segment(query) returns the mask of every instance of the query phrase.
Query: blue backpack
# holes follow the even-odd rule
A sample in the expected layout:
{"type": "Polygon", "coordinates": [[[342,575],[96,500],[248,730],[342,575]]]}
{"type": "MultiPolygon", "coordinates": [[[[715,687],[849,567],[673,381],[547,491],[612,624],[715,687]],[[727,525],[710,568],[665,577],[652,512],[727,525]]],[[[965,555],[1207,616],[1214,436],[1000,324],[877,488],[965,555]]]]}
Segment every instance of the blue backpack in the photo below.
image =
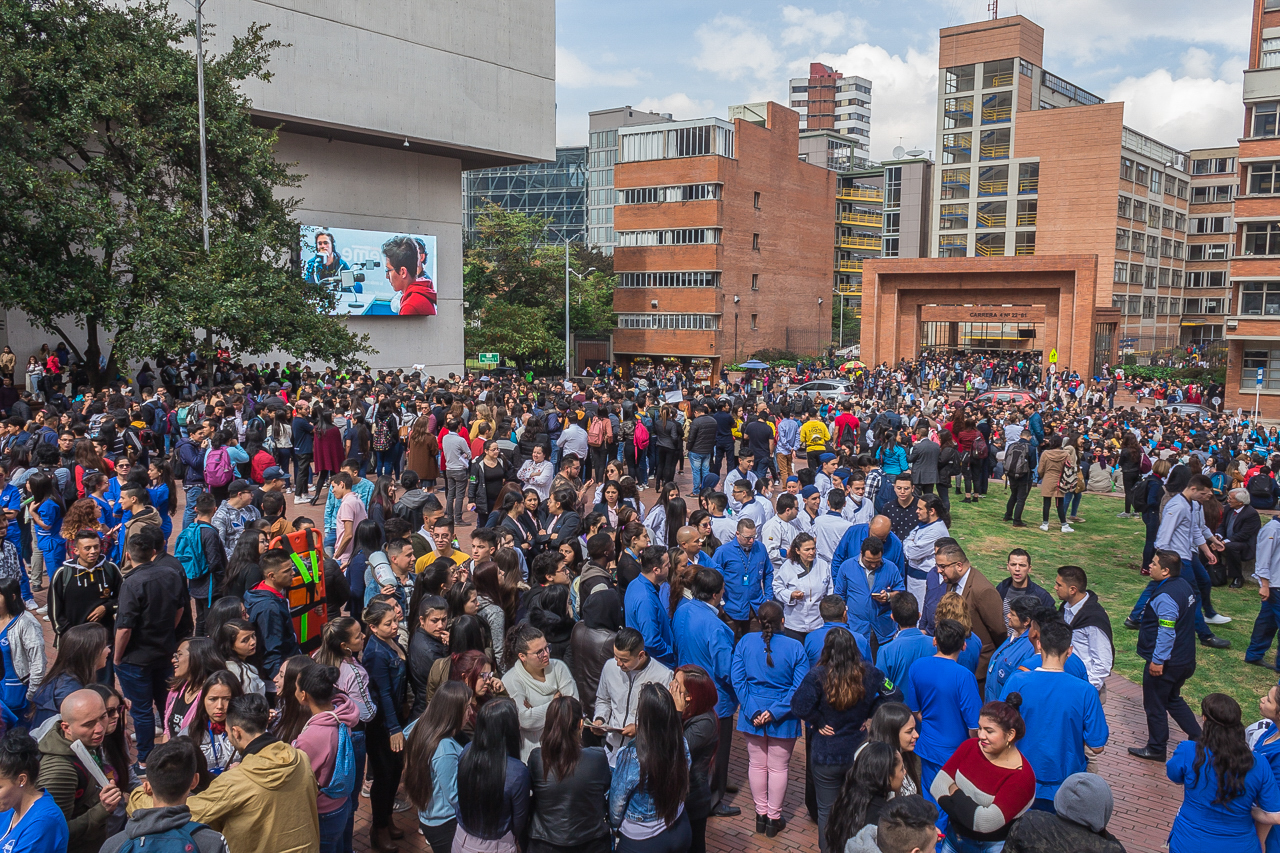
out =
{"type": "MultiPolygon", "coordinates": [[[[319,789],[320,793],[332,799],[340,799],[349,795],[353,792],[355,780],[355,766],[354,751],[349,728],[338,720],[338,744],[333,773],[329,785],[319,789]]],[[[337,720],[336,714],[329,713],[337,720]]]]}
{"type": "MultiPolygon", "coordinates": [[[[198,580],[206,576],[209,572],[209,567],[203,550],[201,528],[206,526],[213,530],[212,525],[203,522],[195,522],[182,530],[174,546],[174,556],[182,563],[186,577],[190,580],[198,580]]],[[[209,604],[211,604],[212,593],[214,584],[210,582],[209,604]]]]}
{"type": "Polygon", "coordinates": [[[118,853],[198,853],[198,847],[194,838],[194,833],[206,825],[192,820],[184,826],[157,833],[129,839],[120,847],[118,853]]]}

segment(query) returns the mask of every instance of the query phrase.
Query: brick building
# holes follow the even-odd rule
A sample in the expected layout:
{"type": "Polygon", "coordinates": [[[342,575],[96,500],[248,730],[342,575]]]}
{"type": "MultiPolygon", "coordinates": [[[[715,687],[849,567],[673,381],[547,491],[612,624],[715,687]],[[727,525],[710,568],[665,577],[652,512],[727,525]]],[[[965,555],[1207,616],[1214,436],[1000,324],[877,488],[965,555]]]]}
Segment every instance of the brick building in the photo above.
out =
{"type": "Polygon", "coordinates": [[[871,109],[872,81],[858,76],[845,77],[842,73],[822,63],[812,62],[810,66],[808,78],[791,78],[789,89],[789,106],[798,112],[801,131],[832,130],[848,139],[852,143],[854,157],[864,159],[869,156],[869,141],[871,129],[871,109]]]}
{"type": "Polygon", "coordinates": [[[798,159],[799,122],[796,112],[770,101],[766,107],[763,125],[740,119],[730,122],[712,118],[618,129],[619,157],[613,173],[618,195],[614,216],[617,329],[614,333],[614,356],[625,368],[638,360],[669,359],[715,372],[723,364],[739,363],[762,349],[783,349],[805,354],[822,353],[831,341],[832,249],[838,174],[798,159]]]}
{"type": "Polygon", "coordinates": [[[1041,68],[1044,31],[1028,19],[1016,16],[943,29],[940,34],[937,152],[931,197],[935,235],[927,259],[868,259],[863,264],[862,359],[870,363],[912,358],[925,350],[946,352],[1003,351],[1057,358],[1058,369],[1097,374],[1104,362],[1114,362],[1121,336],[1178,335],[1177,317],[1156,315],[1183,286],[1189,180],[1185,154],[1123,126],[1123,103],[1110,104],[1041,68]]]}

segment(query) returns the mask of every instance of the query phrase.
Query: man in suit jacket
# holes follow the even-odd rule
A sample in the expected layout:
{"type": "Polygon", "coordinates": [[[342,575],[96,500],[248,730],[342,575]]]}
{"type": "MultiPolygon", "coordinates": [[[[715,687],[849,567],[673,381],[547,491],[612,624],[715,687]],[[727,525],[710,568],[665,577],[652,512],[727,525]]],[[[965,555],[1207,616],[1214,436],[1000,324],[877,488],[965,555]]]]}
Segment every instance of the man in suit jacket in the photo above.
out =
{"type": "Polygon", "coordinates": [[[948,544],[938,547],[936,555],[936,568],[950,591],[958,592],[964,601],[970,617],[972,630],[982,643],[977,674],[980,688],[982,687],[990,659],[996,648],[1008,638],[1003,609],[1003,601],[993,585],[982,573],[972,568],[965,553],[959,544],[948,544]]]}
{"type": "Polygon", "coordinates": [[[1243,584],[1243,564],[1256,558],[1256,539],[1261,527],[1261,520],[1258,511],[1250,505],[1250,495],[1245,488],[1235,488],[1228,493],[1228,508],[1224,514],[1219,532],[1225,544],[1223,555],[1230,588],[1240,588],[1243,584]]]}
{"type": "Polygon", "coordinates": [[[914,484],[924,493],[931,493],[939,480],[938,466],[940,450],[940,445],[928,438],[928,426],[920,426],[916,432],[917,439],[908,453],[908,462],[911,467],[914,484]]]}

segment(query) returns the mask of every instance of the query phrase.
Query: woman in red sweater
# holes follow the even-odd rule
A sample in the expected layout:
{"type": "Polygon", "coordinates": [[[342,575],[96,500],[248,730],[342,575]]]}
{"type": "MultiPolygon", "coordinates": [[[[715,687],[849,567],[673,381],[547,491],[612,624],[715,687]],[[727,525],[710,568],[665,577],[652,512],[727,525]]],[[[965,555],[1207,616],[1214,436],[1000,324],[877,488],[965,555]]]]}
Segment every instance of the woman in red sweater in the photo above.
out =
{"type": "Polygon", "coordinates": [[[929,790],[948,817],[946,837],[940,849],[943,853],[999,853],[1014,819],[1029,809],[1035,798],[1036,778],[1030,765],[1015,746],[1025,733],[1025,724],[1018,710],[1022,698],[1017,692],[1009,694],[1006,701],[987,702],[980,711],[978,736],[962,743],[935,778],[929,790]]]}

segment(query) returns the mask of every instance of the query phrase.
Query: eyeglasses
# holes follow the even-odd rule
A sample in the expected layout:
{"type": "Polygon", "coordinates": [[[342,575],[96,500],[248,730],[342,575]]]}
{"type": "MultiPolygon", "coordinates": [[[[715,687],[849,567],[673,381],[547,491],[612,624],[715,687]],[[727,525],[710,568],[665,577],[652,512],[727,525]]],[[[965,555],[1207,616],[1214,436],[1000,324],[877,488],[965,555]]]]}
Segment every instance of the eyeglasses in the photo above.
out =
{"type": "Polygon", "coordinates": [[[106,714],[108,717],[112,717],[116,716],[122,712],[124,706],[118,705],[116,706],[108,706],[106,710],[106,714]]]}
{"type": "Polygon", "coordinates": [[[935,564],[938,570],[944,570],[949,569],[952,567],[962,565],[964,561],[957,561],[949,563],[939,563],[941,562],[935,564]]]}

